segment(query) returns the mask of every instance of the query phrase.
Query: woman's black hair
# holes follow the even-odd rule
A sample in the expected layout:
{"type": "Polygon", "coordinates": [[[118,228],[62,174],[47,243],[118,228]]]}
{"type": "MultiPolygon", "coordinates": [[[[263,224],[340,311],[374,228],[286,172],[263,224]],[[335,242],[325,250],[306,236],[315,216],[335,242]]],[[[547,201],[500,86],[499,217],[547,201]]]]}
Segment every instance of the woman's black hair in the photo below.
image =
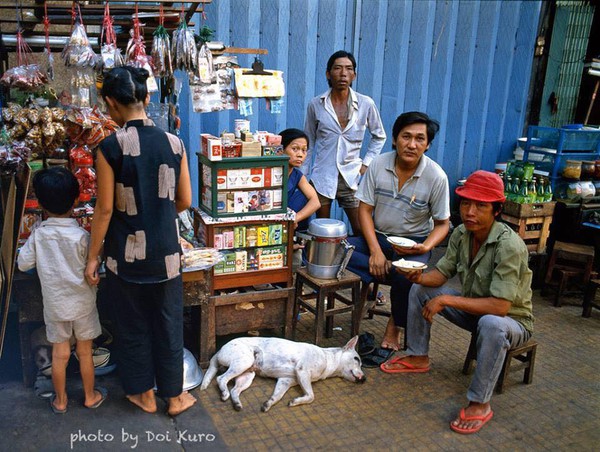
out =
{"type": "Polygon", "coordinates": [[[62,215],[68,212],[73,206],[79,195],[79,184],[76,178],[70,171],[63,167],[53,167],[37,171],[33,179],[33,187],[39,203],[44,209],[53,214],[58,215],[62,215]]]}
{"type": "Polygon", "coordinates": [[[110,97],[123,105],[128,105],[140,102],[144,102],[148,93],[146,82],[149,76],[149,72],[145,69],[128,66],[114,68],[104,75],[104,78],[101,92],[102,98],[110,97]]]}
{"type": "Polygon", "coordinates": [[[282,138],[281,144],[282,144],[284,149],[293,141],[300,138],[304,138],[307,142],[307,146],[310,145],[308,136],[305,132],[299,129],[293,128],[288,128],[278,133],[282,138]]]}

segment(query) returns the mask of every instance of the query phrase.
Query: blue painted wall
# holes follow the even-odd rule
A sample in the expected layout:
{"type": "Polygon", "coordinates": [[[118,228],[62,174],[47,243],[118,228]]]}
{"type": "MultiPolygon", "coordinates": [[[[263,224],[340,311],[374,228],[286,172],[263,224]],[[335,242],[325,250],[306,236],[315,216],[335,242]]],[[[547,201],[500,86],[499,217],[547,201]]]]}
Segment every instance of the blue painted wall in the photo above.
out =
{"type": "MultiPolygon", "coordinates": [[[[251,122],[252,129],[279,131],[287,127],[303,127],[306,105],[311,98],[326,90],[325,68],[328,57],[336,50],[343,49],[353,52],[358,64],[355,87],[359,92],[371,96],[379,107],[388,135],[397,116],[404,111],[422,110],[441,122],[441,130],[427,154],[444,167],[453,186],[458,179],[479,168],[493,170],[495,162],[510,159],[517,138],[523,135],[529,82],[541,1],[393,0],[215,0],[205,8],[208,26],[216,30],[216,39],[232,46],[268,49],[269,54],[261,56],[266,68],[283,70],[287,92],[282,115],[274,115],[267,111],[264,100],[257,100],[251,122]]],[[[241,117],[237,111],[200,114],[193,113],[184,82],[180,105],[183,117],[182,136],[191,152],[191,167],[197,204],[197,160],[195,154],[199,147],[199,134],[205,132],[217,134],[226,129],[233,130],[233,119],[241,117]]],[[[240,64],[248,66],[253,62],[254,55],[238,55],[240,64]]],[[[193,18],[198,28],[203,24],[199,14],[193,18]]],[[[389,139],[384,151],[392,151],[389,139]]]]}

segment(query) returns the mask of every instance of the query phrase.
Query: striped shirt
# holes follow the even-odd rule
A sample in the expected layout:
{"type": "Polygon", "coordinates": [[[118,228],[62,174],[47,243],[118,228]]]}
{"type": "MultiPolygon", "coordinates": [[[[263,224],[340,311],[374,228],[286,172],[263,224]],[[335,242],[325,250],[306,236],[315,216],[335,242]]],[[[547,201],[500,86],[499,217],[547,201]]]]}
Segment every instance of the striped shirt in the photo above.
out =
{"type": "Polygon", "coordinates": [[[450,217],[449,196],[449,189],[447,176],[441,167],[427,156],[423,155],[413,176],[398,191],[398,178],[395,171],[395,163],[396,151],[382,154],[373,160],[359,186],[356,197],[364,203],[374,207],[374,223],[376,231],[389,235],[423,237],[427,237],[433,228],[433,220],[446,220],[450,217]]]}

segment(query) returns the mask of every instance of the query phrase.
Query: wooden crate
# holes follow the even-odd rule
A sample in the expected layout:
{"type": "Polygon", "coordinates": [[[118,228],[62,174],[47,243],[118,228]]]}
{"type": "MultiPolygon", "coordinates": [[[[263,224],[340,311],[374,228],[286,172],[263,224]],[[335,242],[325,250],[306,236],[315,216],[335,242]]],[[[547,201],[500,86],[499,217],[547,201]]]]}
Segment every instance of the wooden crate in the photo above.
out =
{"type": "Polygon", "coordinates": [[[510,225],[519,235],[524,241],[527,246],[527,249],[531,252],[544,253],[546,249],[546,244],[549,234],[549,229],[552,222],[552,215],[540,217],[519,218],[502,213],[501,218],[504,222],[510,225]]]}
{"type": "Polygon", "coordinates": [[[556,202],[534,203],[523,204],[508,200],[504,204],[503,209],[503,213],[513,217],[520,218],[540,217],[551,216],[552,217],[556,202]]]}

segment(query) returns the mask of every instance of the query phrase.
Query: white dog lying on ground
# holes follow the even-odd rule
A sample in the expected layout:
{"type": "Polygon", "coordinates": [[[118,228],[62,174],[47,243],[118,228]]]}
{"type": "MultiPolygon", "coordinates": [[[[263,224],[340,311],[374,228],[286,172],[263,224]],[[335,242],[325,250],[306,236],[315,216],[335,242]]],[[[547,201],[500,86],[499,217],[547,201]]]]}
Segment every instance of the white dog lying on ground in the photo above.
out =
{"type": "Polygon", "coordinates": [[[290,401],[289,406],[311,403],[315,399],[311,383],[331,377],[341,377],[352,382],[363,383],[366,379],[361,367],[361,360],[355,349],[359,336],[355,336],[343,347],[322,348],[315,345],[276,338],[248,337],[234,339],[223,346],[212,358],[201,385],[200,389],[205,391],[216,374],[219,366],[227,367],[226,372],[216,378],[221,394],[221,400],[226,401],[230,396],[235,410],[242,410],[240,394],[250,386],[256,375],[278,379],[273,394],[262,406],[262,411],[266,412],[281,399],[290,387],[299,384],[305,394],[290,401]],[[235,385],[230,391],[227,384],[235,377],[235,385]]]}

